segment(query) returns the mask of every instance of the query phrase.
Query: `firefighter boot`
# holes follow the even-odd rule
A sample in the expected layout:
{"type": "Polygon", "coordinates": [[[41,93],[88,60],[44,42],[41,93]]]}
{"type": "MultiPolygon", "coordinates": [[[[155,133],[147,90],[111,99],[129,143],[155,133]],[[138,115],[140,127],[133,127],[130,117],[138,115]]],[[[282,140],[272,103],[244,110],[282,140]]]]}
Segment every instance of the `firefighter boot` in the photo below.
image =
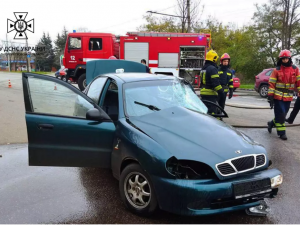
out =
{"type": "Polygon", "coordinates": [[[273,123],[273,121],[270,121],[267,123],[268,127],[268,132],[271,133],[272,133],[273,123]]]}
{"type": "Polygon", "coordinates": [[[290,121],[289,118],[284,120],[286,121],[286,122],[290,124],[292,124],[294,123],[290,121]]]}
{"type": "Polygon", "coordinates": [[[286,135],[287,134],[282,134],[284,135],[280,135],[280,139],[285,140],[287,140],[288,139],[286,135]]]}

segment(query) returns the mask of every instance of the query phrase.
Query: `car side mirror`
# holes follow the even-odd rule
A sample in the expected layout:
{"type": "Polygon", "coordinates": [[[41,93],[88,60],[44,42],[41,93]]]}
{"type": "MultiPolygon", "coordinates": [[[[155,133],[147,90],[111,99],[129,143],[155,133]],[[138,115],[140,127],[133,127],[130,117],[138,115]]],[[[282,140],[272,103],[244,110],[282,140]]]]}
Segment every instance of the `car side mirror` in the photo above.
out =
{"type": "Polygon", "coordinates": [[[95,108],[91,109],[89,109],[86,114],[86,119],[89,120],[98,121],[100,122],[104,120],[112,120],[104,113],[103,113],[99,110],[95,108]]]}

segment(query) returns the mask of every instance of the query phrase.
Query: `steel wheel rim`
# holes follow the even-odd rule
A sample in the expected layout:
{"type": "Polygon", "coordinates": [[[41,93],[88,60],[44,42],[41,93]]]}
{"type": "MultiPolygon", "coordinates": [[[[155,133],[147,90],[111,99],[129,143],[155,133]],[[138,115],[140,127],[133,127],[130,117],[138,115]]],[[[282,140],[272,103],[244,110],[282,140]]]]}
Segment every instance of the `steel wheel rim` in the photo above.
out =
{"type": "Polygon", "coordinates": [[[261,89],[261,93],[264,97],[265,96],[268,94],[268,88],[266,87],[262,87],[261,89]]]}
{"type": "Polygon", "coordinates": [[[83,86],[85,89],[87,85],[86,80],[86,78],[83,82],[83,86]]]}
{"type": "Polygon", "coordinates": [[[142,209],[146,208],[149,204],[151,200],[151,188],[149,182],[145,176],[138,172],[132,172],[126,176],[124,183],[124,192],[127,200],[134,208],[138,209],[142,209]]]}

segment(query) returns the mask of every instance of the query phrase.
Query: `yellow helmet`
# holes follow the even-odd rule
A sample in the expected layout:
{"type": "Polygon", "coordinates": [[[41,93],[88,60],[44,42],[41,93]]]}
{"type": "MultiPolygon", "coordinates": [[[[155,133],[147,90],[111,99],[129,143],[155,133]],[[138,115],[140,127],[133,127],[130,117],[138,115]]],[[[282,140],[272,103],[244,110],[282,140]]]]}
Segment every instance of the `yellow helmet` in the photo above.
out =
{"type": "Polygon", "coordinates": [[[211,61],[215,63],[216,63],[219,57],[217,53],[213,50],[211,50],[207,52],[206,56],[206,60],[211,61]]]}

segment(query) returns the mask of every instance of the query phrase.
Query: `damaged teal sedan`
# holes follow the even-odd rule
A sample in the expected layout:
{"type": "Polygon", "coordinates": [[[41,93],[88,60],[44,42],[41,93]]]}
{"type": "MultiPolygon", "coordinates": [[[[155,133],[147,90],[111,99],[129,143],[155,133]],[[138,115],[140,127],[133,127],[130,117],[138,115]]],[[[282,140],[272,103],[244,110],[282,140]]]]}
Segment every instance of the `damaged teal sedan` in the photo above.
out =
{"type": "Polygon", "coordinates": [[[282,182],[282,173],[276,169],[268,169],[270,163],[265,148],[246,135],[223,122],[207,114],[207,108],[185,81],[172,76],[156,75],[144,73],[110,73],[95,77],[89,84],[83,93],[72,85],[48,76],[29,73],[23,73],[23,86],[29,147],[29,164],[33,166],[58,166],[111,168],[113,176],[119,180],[120,195],[124,203],[131,212],[141,215],[149,215],[159,209],[182,215],[208,215],[245,209],[248,214],[266,214],[268,208],[263,199],[275,197],[282,182]]]}

